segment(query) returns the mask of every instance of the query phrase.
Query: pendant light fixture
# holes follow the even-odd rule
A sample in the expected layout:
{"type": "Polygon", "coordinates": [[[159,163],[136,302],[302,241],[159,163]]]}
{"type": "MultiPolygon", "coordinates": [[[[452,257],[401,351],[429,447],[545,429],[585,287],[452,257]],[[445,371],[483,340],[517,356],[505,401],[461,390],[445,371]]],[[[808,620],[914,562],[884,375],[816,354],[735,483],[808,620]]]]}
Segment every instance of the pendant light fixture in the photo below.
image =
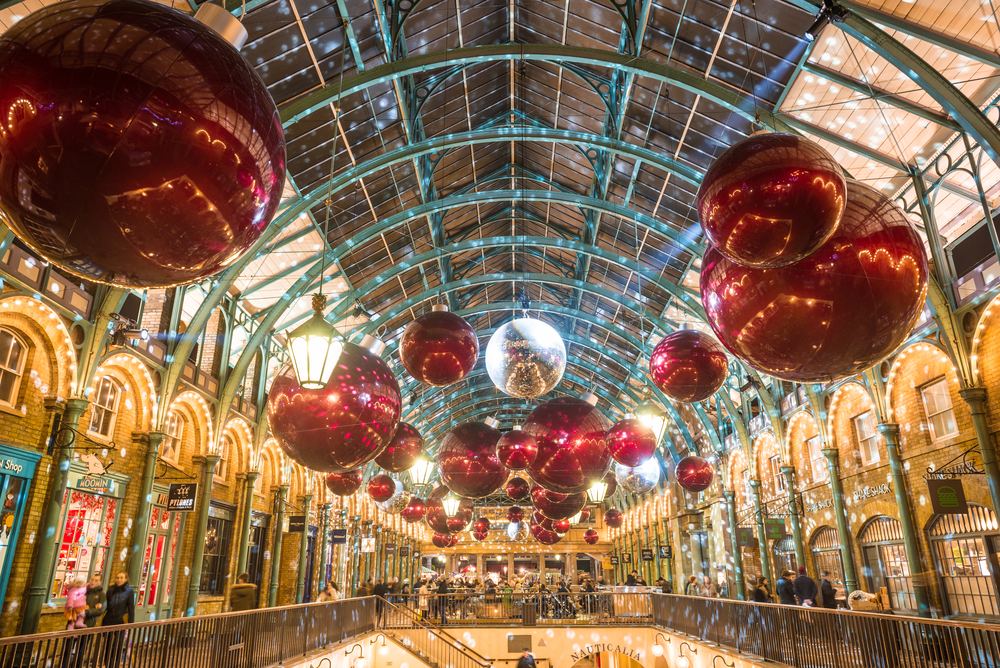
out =
{"type": "Polygon", "coordinates": [[[609,485],[608,481],[602,480],[593,485],[588,491],[587,493],[589,500],[593,503],[601,503],[604,501],[609,485]]]}

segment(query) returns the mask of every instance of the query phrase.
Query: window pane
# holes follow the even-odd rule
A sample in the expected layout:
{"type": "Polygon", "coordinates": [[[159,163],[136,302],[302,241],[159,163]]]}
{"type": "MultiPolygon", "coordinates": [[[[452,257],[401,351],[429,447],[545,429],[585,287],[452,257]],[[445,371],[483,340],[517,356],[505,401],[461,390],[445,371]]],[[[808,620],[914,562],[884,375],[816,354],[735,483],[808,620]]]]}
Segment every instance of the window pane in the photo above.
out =
{"type": "Polygon", "coordinates": [[[933,415],[951,408],[952,404],[946,381],[940,381],[924,388],[923,394],[926,404],[928,414],[933,415]]]}
{"type": "Polygon", "coordinates": [[[16,376],[8,370],[0,371],[0,402],[10,405],[12,405],[16,399],[14,395],[16,376]]]}
{"type": "MultiPolygon", "coordinates": [[[[22,346],[16,339],[12,339],[10,347],[10,354],[7,360],[7,367],[15,372],[19,371],[20,365],[20,360],[22,353],[22,346]]],[[[1,356],[0,359],[4,359],[1,356]]]]}
{"type": "Polygon", "coordinates": [[[8,332],[4,330],[0,330],[0,365],[2,365],[9,368],[8,359],[13,339],[12,335],[8,332]]]}

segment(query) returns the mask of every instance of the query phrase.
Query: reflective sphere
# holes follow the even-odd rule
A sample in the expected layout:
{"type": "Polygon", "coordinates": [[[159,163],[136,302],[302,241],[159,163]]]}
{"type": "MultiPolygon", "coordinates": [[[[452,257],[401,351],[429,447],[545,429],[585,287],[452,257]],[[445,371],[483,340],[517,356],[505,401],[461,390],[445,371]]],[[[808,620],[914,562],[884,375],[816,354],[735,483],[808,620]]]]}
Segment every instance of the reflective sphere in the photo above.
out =
{"type": "Polygon", "coordinates": [[[712,483],[714,476],[713,468],[707,460],[697,456],[688,456],[680,460],[675,467],[675,476],[679,485],[684,489],[691,492],[700,492],[706,490],[712,483]]]}
{"type": "Polygon", "coordinates": [[[606,511],[604,515],[604,524],[611,528],[619,528],[623,525],[624,517],[622,513],[617,508],[611,508],[606,511]]]}
{"type": "Polygon", "coordinates": [[[653,458],[639,466],[629,467],[618,464],[614,467],[616,479],[621,487],[626,493],[635,494],[642,494],[653,489],[659,480],[660,474],[660,466],[657,459],[653,458]]]}
{"type": "Polygon", "coordinates": [[[412,496],[407,505],[400,513],[402,519],[409,523],[418,522],[424,518],[426,511],[424,502],[420,497],[412,496]]]}
{"type": "Polygon", "coordinates": [[[533,481],[551,491],[562,493],[586,492],[608,472],[612,461],[610,451],[606,444],[606,434],[611,425],[607,418],[598,409],[582,399],[574,397],[559,397],[548,401],[535,408],[528,417],[524,425],[524,431],[534,436],[538,446],[538,455],[528,470],[533,481]]]}
{"type": "Polygon", "coordinates": [[[731,146],[714,161],[706,173],[698,193],[698,214],[703,229],[710,242],[732,261],[755,267],[777,267],[797,262],[814,252],[834,234],[844,210],[846,182],[841,168],[832,155],[819,145],[800,136],[788,134],[768,133],[748,137],[731,146]]]}
{"type": "Polygon", "coordinates": [[[664,337],[657,345],[650,356],[649,366],[650,376],[656,386],[672,400],[684,402],[700,402],[710,397],[721,388],[728,374],[728,359],[722,346],[708,335],[696,330],[680,330],[664,337]]]}
{"type": "Polygon", "coordinates": [[[515,429],[502,435],[497,444],[497,456],[500,462],[508,469],[518,471],[525,469],[532,464],[537,456],[537,445],[533,436],[519,429],[515,429]]]}
{"type": "Polygon", "coordinates": [[[580,518],[579,522],[582,523],[588,521],[590,516],[590,509],[586,508],[581,511],[580,518]]]}
{"type": "Polygon", "coordinates": [[[450,536],[450,538],[449,547],[453,547],[457,545],[460,541],[460,536],[456,534],[454,534],[450,536]]]}
{"type": "Polygon", "coordinates": [[[520,541],[525,539],[528,535],[529,531],[529,527],[527,523],[522,521],[511,522],[508,526],[506,531],[509,539],[512,541],[520,541]]]}
{"type": "Polygon", "coordinates": [[[531,517],[529,518],[530,524],[539,526],[546,530],[553,531],[553,520],[550,519],[539,513],[536,508],[532,513],[531,517]]]}
{"type": "Polygon", "coordinates": [[[369,351],[351,343],[345,343],[343,353],[325,388],[316,390],[305,389],[300,386],[291,367],[287,365],[274,380],[268,397],[267,418],[272,432],[285,454],[304,467],[321,472],[344,472],[361,466],[375,459],[389,443],[399,423],[401,396],[397,381],[384,361],[369,351]]]}
{"type": "Polygon", "coordinates": [[[359,468],[340,473],[331,473],[326,475],[325,482],[328,489],[332,494],[340,496],[349,496],[355,493],[362,486],[362,470],[359,468]]]}
{"type": "Polygon", "coordinates": [[[701,294],[707,317],[717,336],[732,353],[752,367],[771,376],[794,382],[830,382],[862,373],[896,349],[911,332],[924,307],[928,270],[923,244],[902,211],[879,192],[862,184],[849,180],[847,207],[835,235],[811,256],[795,264],[777,269],[755,269],[733,264],[712,247],[705,253],[701,273],[701,294]]]}
{"type": "Polygon", "coordinates": [[[399,482],[384,473],[371,477],[367,485],[367,493],[374,501],[379,502],[388,501],[397,491],[396,486],[399,482]]]}
{"type": "Polygon", "coordinates": [[[387,446],[378,456],[375,461],[383,469],[391,472],[400,473],[409,469],[415,464],[417,459],[423,452],[423,438],[415,427],[405,422],[400,422],[398,428],[387,446]]]}
{"type": "Polygon", "coordinates": [[[528,496],[530,490],[530,486],[528,482],[522,478],[517,477],[513,477],[504,484],[504,491],[508,497],[515,501],[523,499],[528,496]]]}
{"type": "Polygon", "coordinates": [[[544,528],[543,526],[533,520],[530,524],[530,533],[537,541],[545,545],[551,545],[559,542],[562,538],[553,530],[544,528]]]}
{"type": "Polygon", "coordinates": [[[583,538],[586,543],[590,545],[595,545],[599,540],[599,534],[596,529],[590,528],[592,529],[587,529],[584,533],[583,538]]]}
{"type": "Polygon", "coordinates": [[[433,531],[442,534],[449,534],[448,523],[448,518],[440,499],[429,498],[425,501],[425,520],[429,528],[433,531]]]}
{"type": "Polygon", "coordinates": [[[188,15],[145,0],[78,0],[46,6],[13,25],[0,40],[0,104],[6,121],[0,136],[0,202],[7,222],[21,240],[59,268],[85,279],[140,289],[188,283],[217,273],[247,252],[271,221],[282,193],[285,169],[285,143],[276,105],[261,79],[230,43],[188,15]]]}
{"type": "Polygon", "coordinates": [[[422,383],[433,386],[446,386],[461,380],[474,368],[479,356],[479,346],[477,333],[462,317],[447,311],[434,311],[421,315],[408,325],[400,341],[399,352],[402,364],[413,378],[422,383]]]}
{"type": "Polygon", "coordinates": [[[432,536],[432,542],[434,546],[441,549],[446,548],[451,546],[451,536],[439,533],[434,533],[432,536]]]}
{"type": "MultiPolygon", "coordinates": [[[[428,494],[428,500],[434,499],[439,500],[443,499],[450,492],[449,488],[444,485],[437,485],[428,494]]],[[[443,510],[443,504],[442,507],[443,510]]]]}
{"type": "Polygon", "coordinates": [[[378,508],[391,515],[400,514],[408,506],[411,496],[409,492],[405,490],[401,481],[395,479],[396,486],[396,490],[389,500],[382,502],[375,502],[378,508]]]}
{"type": "Polygon", "coordinates": [[[488,531],[472,531],[472,537],[476,540],[481,542],[486,540],[488,537],[488,531]]]}
{"type": "Polygon", "coordinates": [[[605,495],[605,500],[610,498],[614,496],[618,489],[618,483],[613,471],[609,471],[608,477],[607,475],[605,479],[608,483],[608,486],[605,495]]]}
{"type": "Polygon", "coordinates": [[[507,478],[508,473],[496,456],[496,444],[500,437],[500,432],[484,423],[476,422],[466,422],[451,429],[443,436],[437,455],[437,461],[443,483],[458,495],[467,498],[482,498],[498,490],[507,478]]]}
{"type": "Polygon", "coordinates": [[[569,494],[561,494],[553,493],[539,486],[534,486],[531,494],[534,507],[543,516],[553,520],[560,520],[569,518],[580,512],[587,502],[587,496],[585,492],[569,494]]]}
{"type": "Polygon", "coordinates": [[[564,343],[556,330],[546,323],[539,320],[520,318],[504,324],[491,336],[486,352],[486,364],[489,375],[495,386],[508,395],[520,398],[535,398],[552,390],[561,381],[566,365],[566,351],[564,343]]]}
{"type": "Polygon", "coordinates": [[[509,522],[520,522],[524,517],[524,511],[521,507],[517,506],[511,506],[508,510],[507,514],[507,518],[509,522]]]}
{"type": "Polygon", "coordinates": [[[484,517],[480,517],[476,519],[473,525],[473,530],[481,532],[488,532],[490,529],[490,522],[488,518],[484,517]]]}
{"type": "Polygon", "coordinates": [[[563,519],[559,520],[555,520],[551,523],[554,531],[561,536],[565,534],[569,531],[571,527],[571,522],[567,519],[563,519]]]}
{"type": "Polygon", "coordinates": [[[458,534],[465,530],[469,525],[471,520],[465,516],[459,515],[454,516],[449,516],[446,521],[448,532],[452,534],[458,534]]]}
{"type": "Polygon", "coordinates": [[[607,444],[612,457],[617,463],[632,466],[638,465],[648,460],[654,454],[656,447],[656,437],[652,430],[637,419],[631,418],[622,420],[614,424],[608,432],[607,439],[607,444]]]}

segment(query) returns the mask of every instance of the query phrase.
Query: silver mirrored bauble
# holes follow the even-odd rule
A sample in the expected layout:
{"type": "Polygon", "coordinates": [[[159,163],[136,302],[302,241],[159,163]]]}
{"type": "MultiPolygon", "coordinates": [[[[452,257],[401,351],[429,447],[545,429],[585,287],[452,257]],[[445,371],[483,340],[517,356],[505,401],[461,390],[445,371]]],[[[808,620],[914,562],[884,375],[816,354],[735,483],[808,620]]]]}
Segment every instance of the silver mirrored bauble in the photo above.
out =
{"type": "Polygon", "coordinates": [[[527,538],[529,531],[529,527],[527,523],[523,521],[519,522],[513,522],[509,523],[506,530],[508,537],[511,541],[519,541],[524,540],[527,538]]]}
{"type": "Polygon", "coordinates": [[[394,480],[395,486],[395,490],[391,498],[383,502],[376,502],[376,506],[385,512],[394,515],[398,514],[408,505],[411,498],[411,494],[405,490],[401,480],[394,480]]]}
{"type": "Polygon", "coordinates": [[[503,392],[513,397],[529,399],[543,395],[553,389],[562,379],[566,365],[566,350],[564,342],[554,328],[542,321],[525,318],[520,318],[504,324],[490,338],[486,351],[486,367],[492,382],[503,392]]]}
{"type": "Polygon", "coordinates": [[[658,482],[660,474],[659,462],[654,457],[639,466],[631,467],[615,463],[614,472],[619,488],[628,493],[641,494],[652,490],[658,482]]]}

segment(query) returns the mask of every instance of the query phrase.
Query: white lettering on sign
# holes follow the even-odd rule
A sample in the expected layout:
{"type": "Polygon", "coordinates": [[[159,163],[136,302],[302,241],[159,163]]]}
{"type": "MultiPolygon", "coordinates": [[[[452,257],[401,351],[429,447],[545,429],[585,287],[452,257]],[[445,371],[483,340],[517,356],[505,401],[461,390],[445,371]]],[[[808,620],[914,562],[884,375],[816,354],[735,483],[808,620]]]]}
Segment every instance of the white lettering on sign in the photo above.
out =
{"type": "Polygon", "coordinates": [[[889,482],[878,486],[867,486],[863,488],[854,490],[853,494],[853,498],[855,502],[865,499],[887,494],[892,490],[889,482]]]}
{"type": "Polygon", "coordinates": [[[814,512],[818,510],[827,508],[831,508],[833,505],[832,499],[827,499],[827,500],[806,504],[805,508],[807,512],[814,512]]]}
{"type": "Polygon", "coordinates": [[[638,661],[642,657],[636,650],[618,645],[614,645],[607,643],[596,643],[591,645],[587,645],[579,652],[571,655],[571,659],[575,662],[587,656],[601,652],[607,652],[621,654],[638,661]]]}
{"type": "Polygon", "coordinates": [[[3,461],[2,469],[12,471],[16,473],[21,473],[24,467],[15,460],[7,459],[3,461]]]}
{"type": "Polygon", "coordinates": [[[112,483],[111,479],[95,477],[85,476],[80,478],[77,484],[78,488],[90,491],[103,492],[110,490],[112,483]]]}

